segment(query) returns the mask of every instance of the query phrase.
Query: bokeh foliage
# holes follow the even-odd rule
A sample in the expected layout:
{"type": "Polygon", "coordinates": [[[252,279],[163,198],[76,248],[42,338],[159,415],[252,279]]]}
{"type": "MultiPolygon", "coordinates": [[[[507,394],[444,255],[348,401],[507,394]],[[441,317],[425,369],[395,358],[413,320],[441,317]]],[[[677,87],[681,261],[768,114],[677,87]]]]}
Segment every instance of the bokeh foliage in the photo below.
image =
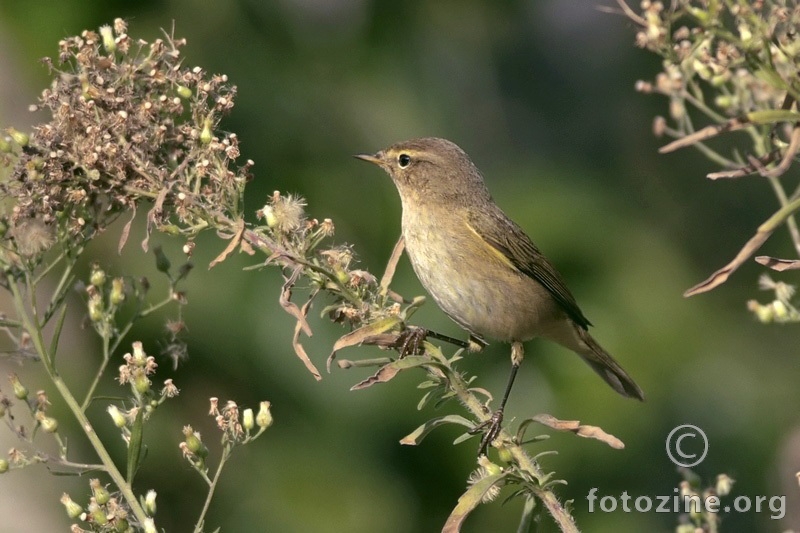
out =
{"type": "MultiPolygon", "coordinates": [[[[9,3],[0,6],[0,55],[14,60],[0,84],[25,87],[0,104],[0,122],[23,129],[37,117],[20,114],[47,82],[45,69],[35,66],[39,57],[53,54],[58,39],[121,16],[133,20],[139,32],[152,36],[175,21],[179,34],[189,39],[188,60],[213,72],[225,72],[239,87],[238,105],[222,127],[238,133],[243,157],[255,160],[250,213],[276,189],[303,194],[313,216],[337,221],[337,241],[353,243],[363,265],[379,272],[399,232],[399,203],[390,184],[352,161],[348,155],[373,150],[406,137],[434,134],[451,138],[467,149],[484,173],[496,199],[557,264],[596,327],[595,334],[641,383],[649,398],[643,407],[616,397],[574,358],[557,347],[532,342],[506,418],[545,412],[598,424],[626,441],[623,453],[565,436],[554,436],[562,455],[547,462],[571,483],[562,494],[574,499],[578,521],[586,531],[641,530],[670,531],[676,522],[673,515],[588,514],[584,499],[591,486],[606,494],[670,495],[679,477],[664,453],[663,440],[674,425],[691,422],[707,430],[713,450],[698,471],[706,478],[727,471],[743,494],[794,494],[797,440],[794,330],[756,325],[743,304],[753,294],[756,269],[745,266],[722,291],[685,302],[682,291],[739,249],[741,238],[775,210],[774,200],[757,177],[720,187],[702,181],[713,165],[688,153],[659,157],[647,117],[663,112],[661,103],[634,93],[633,82],[659,70],[657,61],[631,46],[633,32],[624,19],[596,12],[589,4],[551,1],[528,3],[241,2],[234,4],[178,1],[103,5],[77,2],[44,9],[9,3]]],[[[212,274],[194,272],[189,289],[190,360],[181,370],[182,395],[204,400],[212,392],[252,406],[265,396],[272,400],[276,421],[269,437],[248,448],[232,468],[211,515],[230,530],[431,531],[442,525],[472,465],[472,450],[448,445],[457,434],[434,434],[419,448],[400,447],[398,440],[432,413],[418,413],[414,378],[356,393],[346,391],[360,376],[339,370],[316,384],[291,353],[291,320],[275,307],[273,296],[283,282],[275,272],[241,273],[245,260],[234,257],[212,274]]],[[[506,348],[492,346],[465,363],[493,391],[499,391],[506,376],[506,348]]],[[[180,505],[196,510],[203,502],[189,482],[159,494],[159,504],[176,510],[166,530],[182,530],[180,505]]],[[[132,245],[117,257],[115,237],[96,245],[111,265],[147,272],[152,261],[132,245]]],[[[519,513],[488,505],[467,521],[467,530],[512,529],[519,513]]],[[[305,348],[320,365],[343,329],[331,324],[317,329],[305,348]]],[[[176,443],[154,451],[142,476],[171,475],[178,458],[176,443]]],[[[750,513],[725,518],[731,530],[776,530],[767,516],[750,513]]],[[[455,336],[460,332],[430,303],[414,319],[455,336]]],[[[0,491],[16,512],[31,496],[22,483],[11,491],[6,477],[0,491]]],[[[396,285],[403,294],[422,293],[407,264],[402,262],[396,285]]],[[[35,510],[62,493],[59,487],[36,487],[35,510]]],[[[219,251],[200,244],[196,263],[207,264],[219,251]]],[[[770,255],[781,256],[792,247],[776,241],[770,255]]],[[[144,227],[132,228],[133,245],[144,238],[144,227]]],[[[176,418],[199,418],[181,406],[176,418]]],[[[56,509],[55,524],[67,523],[56,509]]]]}

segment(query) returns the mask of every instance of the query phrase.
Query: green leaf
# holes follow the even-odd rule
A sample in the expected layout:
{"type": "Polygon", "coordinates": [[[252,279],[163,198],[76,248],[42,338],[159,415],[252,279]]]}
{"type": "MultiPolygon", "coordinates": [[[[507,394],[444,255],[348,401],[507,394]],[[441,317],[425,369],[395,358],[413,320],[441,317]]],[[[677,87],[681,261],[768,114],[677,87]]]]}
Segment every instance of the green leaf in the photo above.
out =
{"type": "Polygon", "coordinates": [[[442,530],[442,533],[458,533],[465,519],[482,501],[487,492],[507,475],[505,472],[500,474],[490,475],[473,484],[459,499],[458,503],[449,516],[442,530]]]}
{"type": "Polygon", "coordinates": [[[434,395],[436,391],[427,391],[429,392],[425,393],[419,402],[417,406],[417,410],[422,410],[429,402],[434,395]]]}
{"type": "Polygon", "coordinates": [[[399,443],[406,445],[417,445],[434,429],[442,425],[450,423],[457,424],[470,428],[474,428],[474,424],[465,418],[459,415],[449,415],[436,418],[430,420],[402,439],[399,443]]]}
{"type": "Polygon", "coordinates": [[[476,434],[468,432],[465,432],[453,441],[453,445],[457,445],[470,439],[476,436],[476,434]]]}
{"type": "Polygon", "coordinates": [[[754,111],[746,114],[747,119],[754,124],[771,124],[777,122],[796,122],[800,121],[800,113],[788,110],[761,110],[759,111],[754,111]]]}
{"type": "Polygon", "coordinates": [[[536,503],[535,498],[528,496],[525,501],[521,518],[517,531],[517,533],[524,533],[532,531],[532,527],[535,517],[536,503]]]}
{"type": "Polygon", "coordinates": [[[144,412],[144,408],[139,408],[135,421],[132,425],[130,439],[128,447],[127,468],[127,474],[126,478],[129,484],[132,484],[135,474],[138,469],[142,446],[143,436],[144,412]]]}

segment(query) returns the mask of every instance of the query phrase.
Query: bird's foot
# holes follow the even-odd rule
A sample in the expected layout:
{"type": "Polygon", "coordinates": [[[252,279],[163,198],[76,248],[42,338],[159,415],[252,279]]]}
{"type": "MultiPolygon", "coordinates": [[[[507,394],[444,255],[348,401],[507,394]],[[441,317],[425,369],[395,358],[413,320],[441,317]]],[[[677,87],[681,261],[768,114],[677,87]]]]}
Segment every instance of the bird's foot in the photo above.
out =
{"type": "Polygon", "coordinates": [[[484,434],[481,440],[478,455],[485,455],[488,447],[497,437],[500,433],[504,414],[503,409],[499,409],[493,413],[491,417],[468,432],[471,434],[476,434],[483,431],[484,434]]]}
{"type": "Polygon", "coordinates": [[[399,351],[399,357],[403,358],[409,355],[421,355],[426,351],[423,343],[428,335],[427,329],[415,326],[407,326],[398,336],[394,346],[399,351]]]}

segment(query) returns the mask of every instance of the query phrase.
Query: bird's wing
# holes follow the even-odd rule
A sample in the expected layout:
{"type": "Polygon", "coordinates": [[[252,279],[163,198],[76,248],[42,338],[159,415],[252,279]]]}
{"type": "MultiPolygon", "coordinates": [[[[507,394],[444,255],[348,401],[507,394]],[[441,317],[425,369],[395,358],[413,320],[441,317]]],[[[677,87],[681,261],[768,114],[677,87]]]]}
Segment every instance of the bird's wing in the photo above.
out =
{"type": "Polygon", "coordinates": [[[503,256],[510,265],[538,282],[546,288],[574,322],[585,329],[591,324],[579,308],[574,297],[567,287],[563,279],[555,268],[533,243],[520,227],[500,212],[469,213],[468,222],[470,229],[503,256]],[[488,226],[489,230],[480,228],[488,226]],[[480,224],[476,222],[480,216],[480,224]]]}

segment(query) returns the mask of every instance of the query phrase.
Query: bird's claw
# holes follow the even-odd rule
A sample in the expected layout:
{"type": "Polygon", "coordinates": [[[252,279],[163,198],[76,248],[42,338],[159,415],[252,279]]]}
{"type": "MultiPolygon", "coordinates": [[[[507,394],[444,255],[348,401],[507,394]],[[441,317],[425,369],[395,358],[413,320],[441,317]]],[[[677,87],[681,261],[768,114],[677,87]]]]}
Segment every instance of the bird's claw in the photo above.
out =
{"type": "Polygon", "coordinates": [[[395,345],[399,353],[400,359],[409,355],[421,355],[426,351],[423,343],[428,335],[428,331],[424,328],[413,326],[407,326],[398,336],[395,345]]]}
{"type": "Polygon", "coordinates": [[[484,434],[481,440],[478,455],[485,455],[488,447],[498,436],[502,428],[503,414],[503,410],[499,409],[493,413],[491,417],[468,432],[471,434],[477,434],[483,430],[484,434]]]}

